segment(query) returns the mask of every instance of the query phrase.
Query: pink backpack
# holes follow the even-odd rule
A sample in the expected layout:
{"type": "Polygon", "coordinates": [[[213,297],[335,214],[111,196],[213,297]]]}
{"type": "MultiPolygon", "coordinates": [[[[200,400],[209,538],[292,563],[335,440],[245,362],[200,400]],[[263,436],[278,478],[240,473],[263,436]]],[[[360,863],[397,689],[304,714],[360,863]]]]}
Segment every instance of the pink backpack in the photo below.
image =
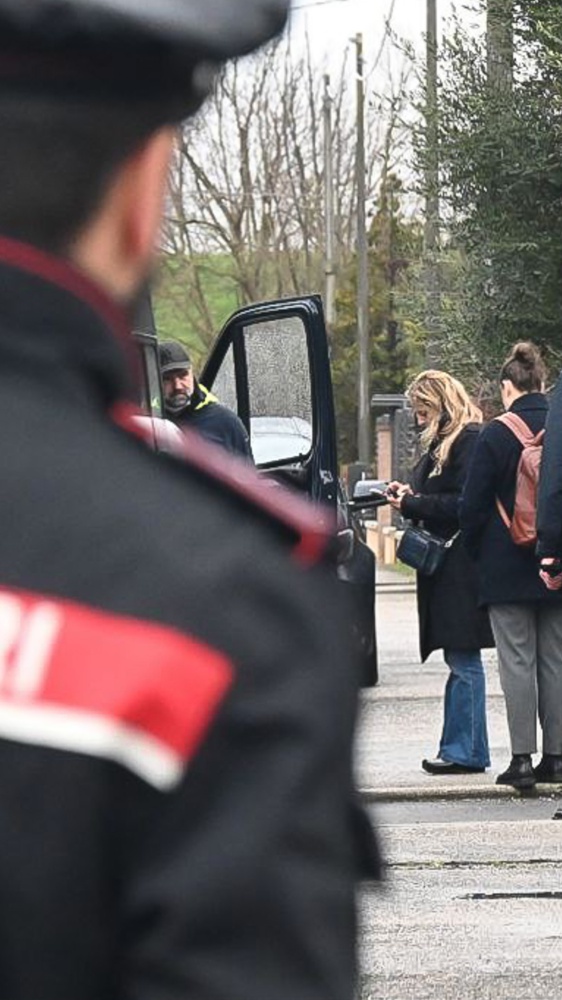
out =
{"type": "Polygon", "coordinates": [[[497,509],[515,544],[522,546],[533,546],[537,539],[536,525],[538,484],[544,436],[544,429],[534,435],[523,419],[513,413],[507,413],[495,418],[509,428],[523,447],[516,472],[515,497],[513,516],[510,521],[504,506],[496,496],[497,509]]]}

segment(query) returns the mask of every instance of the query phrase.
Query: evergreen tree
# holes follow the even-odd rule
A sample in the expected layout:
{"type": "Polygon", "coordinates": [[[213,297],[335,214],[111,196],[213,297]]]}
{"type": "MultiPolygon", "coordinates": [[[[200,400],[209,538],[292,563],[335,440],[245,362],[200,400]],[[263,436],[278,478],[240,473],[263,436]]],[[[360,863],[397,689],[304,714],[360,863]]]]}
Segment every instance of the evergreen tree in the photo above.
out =
{"type": "Polygon", "coordinates": [[[517,339],[532,339],[558,359],[562,356],[562,226],[562,5],[541,0],[489,0],[491,40],[468,35],[458,23],[445,40],[441,69],[439,130],[443,211],[449,254],[456,258],[457,266],[446,318],[446,336],[443,343],[443,365],[475,385],[484,377],[494,377],[507,348],[517,339]],[[503,49],[498,58],[497,38],[503,39],[503,49]],[[507,73],[507,56],[513,62],[511,75],[507,73]]]}

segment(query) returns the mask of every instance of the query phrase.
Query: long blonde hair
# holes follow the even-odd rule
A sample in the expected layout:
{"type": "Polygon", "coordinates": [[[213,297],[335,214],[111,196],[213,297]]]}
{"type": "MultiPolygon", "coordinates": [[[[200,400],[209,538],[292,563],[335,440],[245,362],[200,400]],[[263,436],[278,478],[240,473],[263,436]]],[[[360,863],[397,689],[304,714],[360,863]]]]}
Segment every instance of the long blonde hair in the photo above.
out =
{"type": "Polygon", "coordinates": [[[418,375],[409,386],[406,393],[412,406],[427,409],[428,413],[428,422],[421,436],[421,441],[425,451],[432,449],[435,459],[435,467],[431,475],[439,474],[449,457],[452,446],[464,427],[471,423],[481,423],[483,418],[480,409],[473,403],[461,382],[445,372],[436,370],[426,370],[418,375]]]}

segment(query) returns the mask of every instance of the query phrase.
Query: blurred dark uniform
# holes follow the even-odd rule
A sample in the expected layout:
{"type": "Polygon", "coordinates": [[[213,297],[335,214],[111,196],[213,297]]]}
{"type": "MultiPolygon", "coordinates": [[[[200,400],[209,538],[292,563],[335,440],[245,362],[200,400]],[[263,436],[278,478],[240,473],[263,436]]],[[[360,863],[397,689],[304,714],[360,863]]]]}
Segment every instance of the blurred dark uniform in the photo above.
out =
{"type": "Polygon", "coordinates": [[[562,561],[562,374],[549,398],[549,407],[542,456],[538,498],[537,521],[537,555],[541,558],[553,558],[562,561]]]}
{"type": "MultiPolygon", "coordinates": [[[[270,491],[222,476],[196,441],[187,464],[154,455],[128,429],[129,398],[134,398],[127,324],[118,307],[72,266],[31,247],[0,237],[0,468],[0,899],[0,997],[10,1000],[350,1000],[353,994],[356,876],[377,871],[376,851],[353,797],[351,759],[357,691],[339,592],[325,558],[326,542],[303,510],[273,509],[270,491]]],[[[113,66],[129,84],[126,67],[181,106],[182,53],[195,52],[219,59],[250,49],[282,26],[284,2],[105,0],[31,3],[0,1],[0,45],[9,51],[9,86],[19,69],[33,85],[65,82],[65,74],[99,72],[110,97],[113,66]],[[54,60],[42,35],[52,28],[54,60]]]]}

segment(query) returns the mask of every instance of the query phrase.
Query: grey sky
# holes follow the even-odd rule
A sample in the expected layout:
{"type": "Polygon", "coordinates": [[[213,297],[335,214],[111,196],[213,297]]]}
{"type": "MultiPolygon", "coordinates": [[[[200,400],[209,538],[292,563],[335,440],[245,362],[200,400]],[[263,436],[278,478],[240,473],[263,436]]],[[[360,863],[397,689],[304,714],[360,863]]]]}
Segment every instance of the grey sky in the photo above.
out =
{"type": "MultiPolygon", "coordinates": [[[[292,28],[293,38],[303,37],[307,29],[310,38],[315,58],[338,63],[350,37],[361,31],[364,36],[367,59],[376,53],[384,33],[385,20],[393,6],[392,0],[315,0],[293,0],[294,10],[292,28]]],[[[412,43],[418,51],[422,51],[426,20],[426,0],[394,0],[393,26],[399,35],[412,43]]],[[[453,0],[438,0],[438,14],[440,19],[449,17],[454,5],[453,0]]],[[[474,16],[465,12],[462,17],[469,22],[474,21],[474,16]]],[[[468,6],[467,0],[459,0],[457,7],[462,8],[468,6]]]]}

